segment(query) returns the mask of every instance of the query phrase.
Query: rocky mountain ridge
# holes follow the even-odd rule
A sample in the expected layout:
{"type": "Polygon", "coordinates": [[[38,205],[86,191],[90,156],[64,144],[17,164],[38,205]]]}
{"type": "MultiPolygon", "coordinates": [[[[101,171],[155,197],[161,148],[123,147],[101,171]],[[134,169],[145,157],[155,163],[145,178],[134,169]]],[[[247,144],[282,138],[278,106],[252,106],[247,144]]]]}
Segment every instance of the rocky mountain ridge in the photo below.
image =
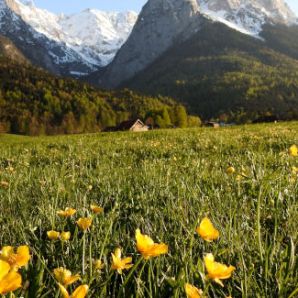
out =
{"type": "Polygon", "coordinates": [[[76,76],[85,75],[109,63],[113,58],[120,47],[126,40],[137,18],[137,14],[133,12],[125,12],[121,13],[111,12],[104,12],[96,10],[88,9],[80,13],[71,15],[56,15],[45,10],[37,8],[32,1],[4,0],[0,0],[0,34],[10,38],[24,53],[34,63],[58,75],[76,76]]]}
{"type": "Polygon", "coordinates": [[[172,46],[182,42],[199,31],[202,23],[209,21],[222,23],[227,26],[244,34],[253,36],[258,39],[261,38],[260,34],[264,25],[269,24],[275,25],[280,24],[288,26],[296,23],[296,16],[290,9],[283,0],[255,0],[251,1],[245,0],[149,0],[143,8],[136,24],[126,43],[121,48],[112,62],[106,69],[94,76],[98,78],[96,83],[104,87],[113,88],[130,79],[151,64],[161,55],[172,46]]]}

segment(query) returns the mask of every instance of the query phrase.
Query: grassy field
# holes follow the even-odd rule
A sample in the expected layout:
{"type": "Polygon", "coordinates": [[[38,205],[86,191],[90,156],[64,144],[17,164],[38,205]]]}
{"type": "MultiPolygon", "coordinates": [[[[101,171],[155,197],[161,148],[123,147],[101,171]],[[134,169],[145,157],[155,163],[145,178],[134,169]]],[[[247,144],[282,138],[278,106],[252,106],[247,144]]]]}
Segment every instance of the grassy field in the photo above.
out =
{"type": "Polygon", "coordinates": [[[289,156],[288,150],[291,145],[298,144],[298,123],[246,126],[221,129],[207,129],[169,130],[144,133],[113,133],[35,138],[16,136],[0,135],[0,246],[8,245],[17,246],[26,244],[30,246],[31,259],[27,267],[21,269],[24,288],[15,292],[16,297],[59,297],[59,290],[52,272],[56,267],[64,267],[82,275],[82,280],[68,287],[70,292],[81,284],[89,285],[88,297],[186,297],[184,286],[187,282],[204,291],[204,297],[244,297],[293,298],[298,297],[298,182],[296,170],[298,158],[289,156]],[[135,231],[138,227],[155,241],[168,244],[169,253],[145,261],[136,250],[135,231]],[[223,280],[224,288],[206,277],[203,259],[206,253],[212,253],[219,262],[237,267],[230,279],[223,280]],[[205,242],[196,232],[196,228],[204,216],[208,216],[220,233],[219,239],[212,242],[205,242]],[[121,248],[124,256],[130,256],[135,266],[121,275],[111,268],[111,254],[117,247],[121,248]],[[52,241],[46,236],[49,230],[70,231],[72,235],[69,241],[52,241]],[[77,218],[91,216],[94,220],[89,230],[82,232],[76,223],[77,218]],[[57,215],[57,211],[68,207],[76,208],[77,212],[73,217],[66,219],[57,215]],[[97,204],[105,209],[102,213],[95,215],[90,211],[89,204],[97,204]],[[97,270],[93,260],[102,260],[104,267],[97,270]],[[232,165],[237,172],[229,175],[225,170],[232,165]]]}

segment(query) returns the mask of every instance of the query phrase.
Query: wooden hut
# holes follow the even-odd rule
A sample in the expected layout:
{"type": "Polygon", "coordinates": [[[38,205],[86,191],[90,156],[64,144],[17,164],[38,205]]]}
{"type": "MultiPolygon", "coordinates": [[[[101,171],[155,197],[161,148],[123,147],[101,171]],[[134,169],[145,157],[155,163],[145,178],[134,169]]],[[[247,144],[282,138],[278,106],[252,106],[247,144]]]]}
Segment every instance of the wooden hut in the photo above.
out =
{"type": "Polygon", "coordinates": [[[208,122],[204,125],[208,127],[219,128],[220,126],[220,124],[219,123],[210,121],[211,122],[208,122]]]}
{"type": "Polygon", "coordinates": [[[149,129],[149,127],[143,123],[140,119],[136,119],[138,120],[131,120],[125,121],[119,124],[119,125],[117,128],[118,131],[124,131],[141,132],[148,131],[149,129]]]}

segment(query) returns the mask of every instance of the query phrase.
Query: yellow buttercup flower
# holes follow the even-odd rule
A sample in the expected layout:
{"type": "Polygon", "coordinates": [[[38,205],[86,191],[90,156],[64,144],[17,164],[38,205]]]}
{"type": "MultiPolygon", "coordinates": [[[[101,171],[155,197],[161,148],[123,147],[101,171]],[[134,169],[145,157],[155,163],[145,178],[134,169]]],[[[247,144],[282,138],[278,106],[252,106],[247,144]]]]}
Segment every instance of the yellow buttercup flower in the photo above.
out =
{"type": "Polygon", "coordinates": [[[200,290],[194,286],[188,283],[186,283],[184,289],[185,287],[185,293],[186,291],[187,298],[199,298],[203,297],[201,295],[203,294],[202,290],[200,290]]]}
{"type": "Polygon", "coordinates": [[[234,174],[236,171],[234,167],[231,166],[226,169],[226,173],[230,175],[234,174]]]}
{"type": "Polygon", "coordinates": [[[105,265],[104,264],[101,260],[97,259],[99,260],[95,260],[93,261],[93,265],[95,269],[95,270],[99,270],[99,271],[103,269],[105,265]]]}
{"type": "Polygon", "coordinates": [[[121,250],[120,248],[116,248],[114,253],[112,253],[112,269],[115,270],[120,274],[122,274],[122,271],[126,269],[129,269],[134,265],[130,262],[132,262],[132,258],[131,257],[121,258],[121,250]]]}
{"type": "Polygon", "coordinates": [[[54,275],[57,281],[64,286],[67,286],[75,282],[80,279],[80,274],[72,275],[71,271],[67,270],[66,268],[60,267],[58,268],[54,269],[54,275]]]}
{"type": "Polygon", "coordinates": [[[221,285],[222,287],[224,286],[221,280],[227,279],[230,278],[233,272],[236,268],[233,266],[227,266],[223,264],[216,262],[215,263],[214,256],[210,253],[204,257],[204,261],[206,269],[208,273],[207,277],[213,280],[217,283],[221,285]]]}
{"type": "Polygon", "coordinates": [[[60,237],[60,232],[59,232],[52,230],[47,232],[47,237],[51,240],[58,240],[60,237]]]}
{"type": "Polygon", "coordinates": [[[91,226],[92,222],[92,218],[81,218],[76,222],[79,227],[84,231],[88,229],[91,226]]]}
{"type": "Polygon", "coordinates": [[[30,259],[30,255],[29,248],[28,246],[21,246],[16,249],[16,252],[13,247],[9,246],[4,246],[1,251],[0,254],[0,260],[2,260],[10,264],[11,267],[15,268],[19,268],[27,265],[30,259]]]}
{"type": "Polygon", "coordinates": [[[297,157],[298,155],[298,147],[296,145],[292,145],[289,149],[289,155],[295,157],[297,157]]]}
{"type": "Polygon", "coordinates": [[[61,240],[64,241],[68,241],[70,239],[71,235],[71,233],[69,232],[61,232],[60,237],[61,240]]]}
{"type": "Polygon", "coordinates": [[[201,222],[198,228],[197,229],[197,233],[206,241],[210,242],[219,238],[219,231],[216,229],[215,228],[209,218],[205,217],[201,222]]]}
{"type": "Polygon", "coordinates": [[[61,210],[57,211],[57,214],[60,216],[65,217],[69,217],[73,216],[76,212],[76,209],[71,208],[67,207],[67,208],[64,209],[66,210],[61,210]]]}
{"type": "Polygon", "coordinates": [[[67,290],[63,285],[59,283],[59,285],[58,283],[62,296],[65,298],[82,298],[86,297],[87,294],[89,289],[88,285],[82,285],[77,288],[76,289],[72,294],[69,294],[67,290]]]}
{"type": "Polygon", "coordinates": [[[141,233],[140,229],[137,229],[135,234],[137,245],[137,249],[142,255],[145,259],[149,259],[149,258],[158,256],[163,254],[167,254],[168,252],[168,247],[166,244],[162,243],[158,244],[153,241],[150,237],[141,233]]]}
{"type": "Polygon", "coordinates": [[[103,212],[103,208],[99,206],[92,204],[91,203],[90,208],[95,214],[98,214],[103,212]]]}
{"type": "Polygon", "coordinates": [[[0,261],[0,294],[3,295],[8,294],[6,293],[12,292],[16,290],[22,286],[22,278],[20,274],[15,270],[12,268],[8,262],[1,260],[0,261]]]}

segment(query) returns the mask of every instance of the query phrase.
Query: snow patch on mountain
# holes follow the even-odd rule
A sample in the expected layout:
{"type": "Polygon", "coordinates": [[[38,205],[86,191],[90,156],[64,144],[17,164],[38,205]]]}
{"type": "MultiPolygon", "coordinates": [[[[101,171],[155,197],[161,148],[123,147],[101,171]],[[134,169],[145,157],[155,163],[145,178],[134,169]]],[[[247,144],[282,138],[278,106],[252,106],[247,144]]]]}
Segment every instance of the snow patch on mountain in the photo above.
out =
{"type": "Polygon", "coordinates": [[[207,17],[214,21],[220,22],[231,28],[236,30],[244,34],[250,35],[257,36],[258,34],[261,30],[262,21],[257,22],[254,22],[254,26],[249,26],[249,28],[248,28],[242,23],[238,20],[233,21],[229,21],[227,17],[227,12],[223,10],[217,11],[211,11],[205,3],[201,6],[201,13],[202,13],[207,17]]]}
{"type": "Polygon", "coordinates": [[[281,24],[289,25],[297,23],[297,17],[283,0],[197,0],[200,7],[200,12],[209,18],[215,21],[221,22],[234,29],[243,33],[257,37],[262,30],[262,26],[266,23],[281,24]]]}

